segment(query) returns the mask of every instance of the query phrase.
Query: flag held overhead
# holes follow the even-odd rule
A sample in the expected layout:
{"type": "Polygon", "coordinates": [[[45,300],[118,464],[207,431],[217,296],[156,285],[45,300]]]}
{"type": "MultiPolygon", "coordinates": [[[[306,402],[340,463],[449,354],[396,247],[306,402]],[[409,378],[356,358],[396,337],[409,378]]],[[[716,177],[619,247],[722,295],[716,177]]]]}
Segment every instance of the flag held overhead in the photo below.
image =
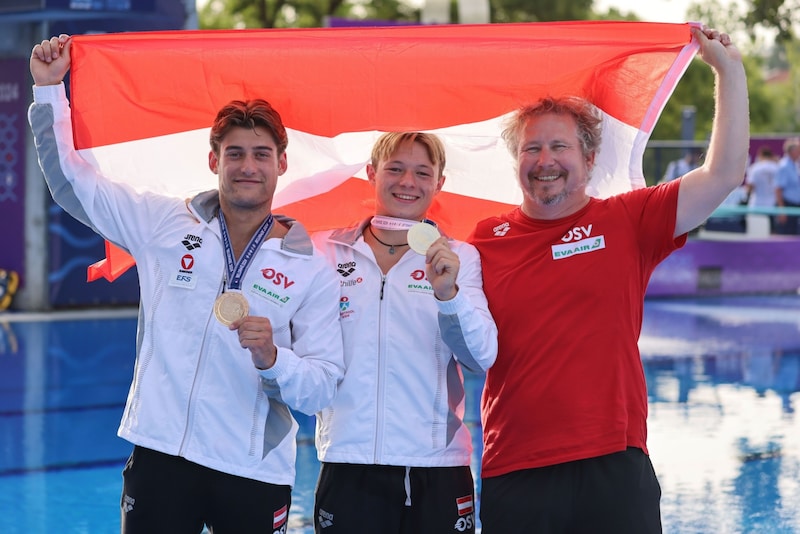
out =
{"type": "Polygon", "coordinates": [[[266,98],[277,108],[289,132],[289,169],[279,182],[273,207],[278,212],[298,218],[310,231],[344,225],[371,213],[372,190],[362,173],[373,143],[381,131],[428,130],[441,136],[447,147],[446,185],[429,214],[452,237],[464,238],[478,219],[504,210],[521,200],[510,156],[499,136],[503,118],[519,107],[547,95],[573,94],[588,98],[604,112],[604,138],[615,142],[600,147],[589,193],[606,196],[646,185],[640,164],[646,143],[667,101],[697,50],[687,24],[595,21],[574,22],[228,31],[176,31],[74,36],[70,86],[76,149],[108,176],[146,190],[184,197],[216,186],[216,177],[207,169],[208,130],[218,109],[232,99],[266,98]]]}

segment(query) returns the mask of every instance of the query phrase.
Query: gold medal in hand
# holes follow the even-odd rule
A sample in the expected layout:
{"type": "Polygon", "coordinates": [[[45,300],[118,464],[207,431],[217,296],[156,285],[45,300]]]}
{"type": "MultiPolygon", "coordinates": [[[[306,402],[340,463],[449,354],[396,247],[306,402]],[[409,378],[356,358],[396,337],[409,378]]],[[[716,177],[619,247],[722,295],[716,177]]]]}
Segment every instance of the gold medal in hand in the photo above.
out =
{"type": "Polygon", "coordinates": [[[224,325],[227,326],[238,320],[247,316],[249,312],[249,306],[248,302],[242,293],[234,291],[230,291],[220,294],[217,298],[214,305],[214,313],[218,321],[224,325]]]}

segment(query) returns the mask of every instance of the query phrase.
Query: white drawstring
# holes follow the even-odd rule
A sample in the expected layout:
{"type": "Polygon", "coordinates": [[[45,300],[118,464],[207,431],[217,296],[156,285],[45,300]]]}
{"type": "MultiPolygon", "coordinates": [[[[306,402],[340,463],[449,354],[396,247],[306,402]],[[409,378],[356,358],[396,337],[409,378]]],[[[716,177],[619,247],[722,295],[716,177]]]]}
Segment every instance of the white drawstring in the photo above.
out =
{"type": "Polygon", "coordinates": [[[410,467],[406,465],[405,470],[405,477],[404,481],[406,496],[405,506],[410,507],[411,505],[411,497],[410,474],[410,467]]]}

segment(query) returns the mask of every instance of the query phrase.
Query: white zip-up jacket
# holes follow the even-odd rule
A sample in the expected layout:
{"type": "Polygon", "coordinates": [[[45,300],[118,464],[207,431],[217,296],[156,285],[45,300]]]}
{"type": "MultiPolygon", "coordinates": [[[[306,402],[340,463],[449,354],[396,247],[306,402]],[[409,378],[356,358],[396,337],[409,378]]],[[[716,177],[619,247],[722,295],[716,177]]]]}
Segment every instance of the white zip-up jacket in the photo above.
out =
{"type": "Polygon", "coordinates": [[[223,288],[226,267],[218,219],[218,191],[203,192],[191,201],[138,192],[103,177],[74,150],[69,105],[62,85],[34,88],[34,101],[28,113],[42,170],[56,202],[76,218],[130,253],[136,261],[140,286],[140,302],[135,373],[117,435],[135,444],[191,461],[222,472],[275,484],[294,485],[295,478],[296,435],[298,426],[289,408],[311,415],[328,406],[343,375],[342,341],[337,306],[339,299],[338,280],[301,225],[284,217],[275,217],[291,227],[283,239],[266,239],[256,254],[240,286],[250,305],[250,315],[269,317],[278,354],[274,367],[259,372],[252,363],[250,352],[240,346],[237,333],[218,322],[213,313],[214,303],[223,288]]]}
{"type": "Polygon", "coordinates": [[[460,258],[456,297],[448,301],[437,301],[425,273],[425,257],[409,249],[384,277],[361,233],[369,221],[364,221],[356,227],[312,234],[312,238],[339,274],[341,289],[340,316],[344,341],[346,373],[332,405],[318,413],[316,440],[319,460],[324,462],[429,467],[469,466],[472,449],[470,433],[464,422],[465,394],[462,367],[477,373],[483,372],[493,364],[497,353],[497,331],[483,292],[480,260],[477,250],[470,244],[450,239],[450,245],[460,258]]]}

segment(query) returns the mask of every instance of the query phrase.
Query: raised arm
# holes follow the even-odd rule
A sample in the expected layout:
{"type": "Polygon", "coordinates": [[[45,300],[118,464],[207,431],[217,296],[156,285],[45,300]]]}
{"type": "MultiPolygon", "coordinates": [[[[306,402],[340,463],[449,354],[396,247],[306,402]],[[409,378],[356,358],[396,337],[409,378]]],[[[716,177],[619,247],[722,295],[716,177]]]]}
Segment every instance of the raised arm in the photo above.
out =
{"type": "Polygon", "coordinates": [[[57,37],[53,37],[34,46],[31,53],[30,64],[30,70],[35,85],[40,86],[60,84],[71,66],[70,50],[71,46],[71,39],[69,35],[62,34],[57,37]]]}
{"type": "Polygon", "coordinates": [[[726,34],[705,27],[691,29],[700,46],[700,56],[715,72],[715,112],[709,148],[703,165],[685,175],[681,180],[678,199],[675,237],[686,233],[698,226],[719,206],[731,191],[741,184],[746,170],[749,145],[749,110],[746,77],[741,54],[726,34]]]}

